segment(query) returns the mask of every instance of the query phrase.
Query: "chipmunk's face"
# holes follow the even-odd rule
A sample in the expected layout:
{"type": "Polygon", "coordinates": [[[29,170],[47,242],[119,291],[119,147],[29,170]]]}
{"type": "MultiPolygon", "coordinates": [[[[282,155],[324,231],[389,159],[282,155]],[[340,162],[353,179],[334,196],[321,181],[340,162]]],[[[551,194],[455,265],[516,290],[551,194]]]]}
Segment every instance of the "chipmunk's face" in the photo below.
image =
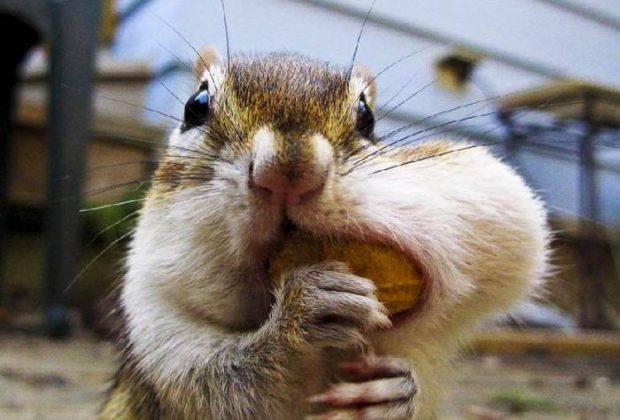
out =
{"type": "Polygon", "coordinates": [[[229,240],[232,249],[247,250],[263,248],[277,240],[290,223],[297,224],[296,215],[307,215],[318,204],[336,200],[339,182],[356,151],[371,146],[373,141],[374,118],[372,109],[375,97],[373,78],[363,67],[356,66],[350,72],[298,56],[282,54],[235,58],[228,63],[220,60],[209,50],[198,62],[197,68],[201,76],[196,92],[187,100],[184,121],[172,137],[168,157],[164,158],[155,177],[157,182],[153,195],[183,197],[188,211],[191,207],[197,213],[192,219],[209,216],[207,229],[221,232],[223,241],[229,240]]]}
{"type": "Polygon", "coordinates": [[[540,249],[544,241],[544,212],[518,176],[483,149],[438,141],[406,148],[375,145],[373,108],[375,89],[372,76],[359,67],[349,72],[295,56],[279,54],[233,59],[226,64],[207,53],[199,62],[200,80],[195,94],[187,100],[184,122],[171,136],[170,145],[158,169],[132,243],[129,278],[149,279],[162,294],[207,319],[216,320],[236,328],[260,325],[269,310],[269,298],[257,299],[269,279],[267,262],[291,227],[323,237],[339,237],[382,245],[399,251],[423,271],[425,288],[424,308],[443,296],[458,296],[470,286],[460,283],[468,278],[454,273],[467,272],[476,278],[521,267],[544,267],[544,253],[532,258],[516,249],[533,237],[532,249],[540,249]],[[471,257],[496,255],[509,255],[510,267],[491,265],[502,258],[488,259],[492,263],[474,264],[471,257]],[[232,306],[241,298],[231,295],[232,286],[246,289],[252,305],[232,306]],[[523,225],[537,229],[538,235],[527,235],[523,225]],[[501,228],[494,224],[499,217],[501,228]]]}
{"type": "MultiPolygon", "coordinates": [[[[315,298],[305,301],[307,283],[273,307],[278,281],[269,275],[271,259],[291,227],[323,237],[340,237],[399,251],[422,272],[422,293],[417,297],[417,309],[399,314],[400,320],[390,331],[360,331],[379,355],[403,357],[413,362],[429,407],[441,386],[434,380],[466,325],[494,309],[506,307],[533,287],[545,268],[546,231],[543,208],[516,174],[484,150],[442,142],[403,148],[390,147],[412,136],[408,134],[384,146],[375,146],[373,107],[375,96],[372,76],[358,67],[349,72],[288,54],[234,59],[224,64],[208,51],[198,65],[200,78],[196,92],[188,99],[183,124],[171,135],[170,144],[157,172],[130,246],[122,299],[129,326],[130,351],[138,356],[138,367],[171,395],[181,410],[205,409],[213,400],[204,396],[203,377],[220,387],[219,377],[253,364],[257,370],[243,371],[243,375],[288,375],[288,343],[269,347],[267,341],[288,333],[294,342],[303,341],[303,328],[283,326],[306,316],[314,321],[350,316],[347,311],[366,313],[360,309],[333,312],[315,298]],[[276,313],[296,299],[304,300],[308,315],[276,313]]],[[[323,363],[323,344],[308,342],[309,346],[293,347],[295,371],[313,370],[308,382],[327,382],[326,370],[335,363],[323,363]],[[313,347],[318,351],[310,364],[296,357],[313,347]]],[[[336,295],[352,303],[370,296],[345,297],[355,287],[347,280],[341,286],[332,284],[330,294],[324,288],[317,296],[336,295]]],[[[235,401],[239,393],[231,385],[230,397],[235,401]]]]}

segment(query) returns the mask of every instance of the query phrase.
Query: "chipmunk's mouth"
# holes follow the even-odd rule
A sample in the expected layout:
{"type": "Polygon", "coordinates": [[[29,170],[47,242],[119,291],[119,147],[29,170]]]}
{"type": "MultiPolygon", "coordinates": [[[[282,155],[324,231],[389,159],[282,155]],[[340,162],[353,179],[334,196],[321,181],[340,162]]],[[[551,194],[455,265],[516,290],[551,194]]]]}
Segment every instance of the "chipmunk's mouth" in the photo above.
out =
{"type": "Polygon", "coordinates": [[[421,302],[425,301],[426,291],[426,278],[417,260],[389,241],[379,240],[367,232],[359,238],[349,235],[336,234],[330,235],[311,232],[299,227],[293,220],[286,219],[283,224],[281,240],[274,247],[268,262],[268,270],[270,277],[276,282],[282,273],[295,268],[331,260],[347,263],[352,273],[371,280],[377,287],[377,297],[387,308],[395,321],[403,318],[417,311],[421,302]]]}
{"type": "Polygon", "coordinates": [[[298,226],[296,225],[292,219],[290,219],[286,214],[285,216],[282,225],[281,234],[284,238],[285,237],[289,236],[295,232],[300,230],[298,226]]]}

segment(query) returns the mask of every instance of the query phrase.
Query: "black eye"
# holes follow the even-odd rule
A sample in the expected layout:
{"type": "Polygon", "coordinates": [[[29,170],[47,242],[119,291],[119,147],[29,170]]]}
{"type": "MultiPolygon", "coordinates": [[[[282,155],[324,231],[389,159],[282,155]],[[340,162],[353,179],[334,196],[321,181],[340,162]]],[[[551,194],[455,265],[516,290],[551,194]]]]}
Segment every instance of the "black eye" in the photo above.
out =
{"type": "Polygon", "coordinates": [[[206,121],[209,114],[210,106],[210,96],[208,90],[201,86],[201,90],[195,93],[190,97],[185,106],[184,121],[185,128],[188,129],[196,126],[203,125],[206,121]]]}
{"type": "Polygon", "coordinates": [[[358,104],[357,111],[356,130],[365,137],[372,138],[374,130],[375,121],[374,116],[371,110],[366,101],[366,97],[363,93],[360,97],[358,104]]]}

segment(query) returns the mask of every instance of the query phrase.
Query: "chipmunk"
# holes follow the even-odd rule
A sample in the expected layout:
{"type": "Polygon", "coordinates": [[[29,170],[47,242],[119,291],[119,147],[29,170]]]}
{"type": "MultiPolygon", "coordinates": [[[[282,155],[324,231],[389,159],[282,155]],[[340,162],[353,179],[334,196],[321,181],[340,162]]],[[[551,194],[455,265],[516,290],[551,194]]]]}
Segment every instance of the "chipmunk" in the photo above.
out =
{"type": "Polygon", "coordinates": [[[384,419],[435,418],[458,347],[483,317],[506,308],[539,288],[546,273],[549,236],[543,204],[516,173],[483,147],[441,140],[403,147],[378,144],[374,131],[374,106],[377,94],[373,76],[363,65],[342,68],[292,54],[278,53],[222,59],[213,48],[205,48],[197,62],[198,88],[186,103],[184,120],[170,136],[168,149],[156,171],[130,245],[120,301],[125,323],[121,349],[122,361],[101,418],[238,419],[353,418],[384,419]],[[400,251],[423,271],[424,292],[415,308],[392,318],[375,296],[373,282],[350,273],[345,264],[333,260],[290,270],[278,282],[268,276],[270,256],[290,231],[376,242],[400,251]]]}

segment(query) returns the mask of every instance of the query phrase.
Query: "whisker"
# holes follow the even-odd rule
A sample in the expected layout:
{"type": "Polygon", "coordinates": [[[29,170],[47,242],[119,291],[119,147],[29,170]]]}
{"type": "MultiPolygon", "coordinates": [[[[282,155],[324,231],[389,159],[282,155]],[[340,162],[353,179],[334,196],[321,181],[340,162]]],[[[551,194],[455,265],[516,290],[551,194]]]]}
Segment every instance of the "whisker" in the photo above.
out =
{"type": "MultiPolygon", "coordinates": [[[[379,156],[383,154],[384,151],[394,146],[420,134],[426,132],[451,125],[474,119],[503,113],[503,109],[467,116],[462,118],[441,123],[405,136],[384,145],[372,153],[362,157],[353,163],[352,169],[344,174],[350,173],[354,169],[363,163],[368,161],[375,156],[379,156]]],[[[552,104],[548,103],[534,108],[525,106],[520,108],[515,108],[515,110],[525,110],[531,112],[549,107],[570,104],[580,103],[582,101],[569,101],[565,102],[552,104]]],[[[425,117],[412,124],[407,124],[407,126],[412,126],[429,118],[425,117]]],[[[475,101],[479,103],[483,101],[475,101]]]]}
{"type": "Polygon", "coordinates": [[[152,177],[148,177],[142,179],[129,181],[115,184],[91,190],[84,193],[84,197],[90,197],[114,190],[119,188],[126,187],[137,184],[148,183],[152,181],[152,177]]]}
{"type": "MultiPolygon", "coordinates": [[[[488,102],[497,98],[484,98],[486,99],[479,100],[464,104],[439,112],[435,114],[426,116],[410,123],[404,125],[387,133],[376,139],[375,143],[378,143],[384,140],[407,130],[414,127],[419,124],[442,115],[484,102],[488,102]]],[[[347,159],[352,157],[360,153],[368,148],[372,146],[372,144],[368,144],[355,149],[347,155],[347,159]]],[[[501,96],[497,97],[501,99],[501,96]]]]}
{"type": "MultiPolygon", "coordinates": [[[[434,47],[438,45],[436,42],[430,45],[414,51],[396,60],[389,64],[381,70],[368,81],[364,86],[364,87],[358,96],[357,100],[359,101],[363,92],[367,88],[382,75],[389,70],[402,62],[416,55],[421,52],[434,47]]],[[[416,74],[420,71],[418,70],[416,74]]]]}
{"type": "Polygon", "coordinates": [[[386,112],[379,117],[377,118],[376,122],[380,121],[381,120],[403,105],[407,102],[412,99],[425,90],[431,86],[436,83],[437,79],[434,79],[404,99],[386,112]]]}
{"type": "MultiPolygon", "coordinates": [[[[351,168],[342,175],[346,175],[352,172],[357,168],[368,162],[373,158],[385,154],[385,150],[389,149],[397,144],[412,138],[420,134],[458,123],[492,115],[501,114],[504,110],[497,110],[469,116],[437,124],[431,127],[426,128],[400,138],[392,142],[361,158],[354,162],[351,168]]],[[[582,101],[566,101],[566,102],[551,104],[552,103],[543,104],[535,108],[527,107],[515,108],[516,111],[522,109],[532,113],[537,110],[548,108],[548,107],[579,103],[582,101]]],[[[501,127],[501,123],[495,127],[486,132],[489,132],[501,127]]],[[[525,115],[520,116],[524,117],[525,115]]]]}
{"type": "MultiPolygon", "coordinates": [[[[462,120],[457,122],[454,125],[447,129],[442,129],[437,133],[431,133],[425,136],[420,137],[415,139],[416,142],[420,142],[427,138],[450,130],[454,130],[461,124],[468,120],[460,119],[462,120]]],[[[468,117],[480,112],[488,104],[483,104],[483,105],[475,109],[465,116],[468,117]]],[[[480,137],[484,137],[489,133],[502,126],[499,124],[492,129],[479,134],[480,137]]],[[[433,131],[437,128],[435,127],[433,131]]],[[[497,112],[499,111],[494,111],[497,112]]]]}
{"type": "MultiPolygon", "coordinates": [[[[155,14],[156,17],[161,21],[181,39],[186,43],[198,57],[211,77],[213,79],[215,79],[208,65],[200,53],[189,41],[184,35],[159,15],[155,14]]],[[[229,71],[231,58],[230,53],[229,35],[226,14],[223,0],[220,0],[224,19],[226,39],[227,57],[227,71],[229,71]]],[[[233,120],[228,113],[229,110],[226,106],[221,110],[228,120],[236,134],[238,142],[243,142],[243,137],[239,131],[233,120]]],[[[220,88],[214,86],[217,94],[219,89],[220,88]]],[[[202,129],[201,131],[206,134],[202,129]]],[[[199,74],[198,78],[200,78],[199,74]]]]}
{"type": "Polygon", "coordinates": [[[347,80],[351,80],[350,79],[355,61],[362,36],[365,28],[376,2],[376,0],[373,0],[367,12],[357,37],[355,48],[350,62],[349,68],[347,72],[347,80]]]}
{"type": "Polygon", "coordinates": [[[167,143],[155,143],[151,140],[134,136],[120,135],[115,134],[114,138],[121,141],[126,140],[125,144],[138,143],[156,149],[169,149],[181,151],[195,154],[199,156],[183,155],[160,154],[159,156],[166,157],[196,159],[206,157],[214,160],[215,161],[220,161],[232,164],[232,162],[218,155],[213,154],[201,148],[192,148],[169,144],[167,143]]]}
{"type": "Polygon", "coordinates": [[[88,246],[93,245],[101,235],[112,229],[133,216],[135,216],[141,211],[141,207],[140,209],[134,211],[128,214],[100,231],[92,238],[88,244],[88,246]]]}
{"type": "MultiPolygon", "coordinates": [[[[185,36],[168,22],[159,15],[155,14],[155,16],[165,24],[169,28],[192,49],[204,66],[206,70],[210,75],[213,80],[214,78],[209,66],[204,59],[200,53],[189,41],[185,36]]],[[[226,33],[227,45],[227,69],[231,68],[230,67],[230,56],[229,41],[227,25],[224,6],[223,1],[221,3],[224,16],[225,29],[226,33]]],[[[237,128],[232,121],[232,120],[225,110],[222,110],[224,114],[229,120],[232,126],[238,137],[238,141],[242,141],[242,137],[237,128]]],[[[217,92],[219,87],[214,86],[217,92]]]]}
{"type": "Polygon", "coordinates": [[[123,201],[121,202],[103,205],[95,207],[87,208],[79,210],[80,213],[84,213],[89,212],[96,211],[113,207],[116,207],[125,205],[138,202],[143,201],[146,199],[144,198],[138,198],[140,199],[135,199],[123,201]]]}
{"type": "Polygon", "coordinates": [[[411,83],[419,73],[421,69],[418,69],[401,87],[397,90],[395,94],[390,97],[387,101],[378,108],[378,111],[382,111],[402,93],[411,83]]]}
{"type": "Polygon", "coordinates": [[[186,45],[190,47],[205,67],[205,69],[208,69],[208,65],[200,53],[189,41],[186,37],[166,20],[156,13],[153,14],[171,30],[182,40],[186,43],[186,45]]]}
{"type": "Polygon", "coordinates": [[[156,160],[138,160],[140,161],[135,161],[121,162],[112,164],[96,166],[97,167],[87,168],[84,172],[85,174],[107,169],[133,165],[140,165],[155,164],[159,162],[156,160]]]}
{"type": "Polygon", "coordinates": [[[489,102],[502,97],[501,96],[494,98],[487,98],[470,102],[466,104],[459,105],[449,109],[441,111],[431,115],[426,116],[389,132],[379,138],[378,141],[381,141],[394,136],[425,121],[456,111],[472,106],[483,103],[489,102]]]}
{"type": "Polygon", "coordinates": [[[429,49],[433,48],[439,44],[434,43],[427,46],[416,50],[394,61],[385,67],[376,74],[371,80],[371,82],[374,81],[383,74],[395,66],[408,59],[416,55],[429,49]]]}
{"type": "MultiPolygon", "coordinates": [[[[183,106],[185,106],[185,103],[160,80],[157,81],[183,106]]],[[[232,121],[231,117],[224,111],[226,110],[222,110],[224,114],[227,118],[231,124],[239,139],[240,140],[241,139],[241,135],[232,121]]],[[[202,132],[206,134],[206,131],[201,130],[202,132]]]]}
{"type": "Polygon", "coordinates": [[[369,161],[374,157],[383,155],[386,150],[390,149],[397,144],[402,142],[415,136],[420,134],[460,122],[490,115],[495,114],[497,111],[492,112],[474,115],[455,120],[444,122],[428,128],[423,129],[398,139],[388,144],[383,146],[375,151],[361,158],[352,164],[352,168],[344,174],[350,173],[351,171],[369,161]]]}
{"type": "MultiPolygon", "coordinates": [[[[110,97],[106,95],[101,94],[97,94],[96,97],[127,105],[133,107],[143,109],[150,112],[155,113],[161,116],[163,116],[175,121],[183,123],[183,121],[178,118],[166,113],[143,105],[139,105],[122,99],[110,97]]],[[[63,83],[60,85],[69,89],[75,90],[79,90],[79,88],[63,83]]]]}
{"type": "MultiPolygon", "coordinates": [[[[88,168],[83,172],[86,174],[107,169],[111,169],[125,166],[138,165],[156,165],[161,162],[158,160],[151,159],[149,160],[145,160],[122,162],[112,164],[96,166],[96,167],[88,168]]],[[[177,158],[187,160],[199,160],[203,158],[201,157],[190,156],[184,155],[180,155],[160,154],[159,157],[162,158],[177,158]]],[[[208,169],[211,167],[207,165],[193,164],[183,163],[183,167],[197,168],[208,169]]]]}
{"type": "Polygon", "coordinates": [[[158,78],[158,83],[172,96],[183,106],[185,106],[185,102],[180,99],[164,82],[159,79],[158,78]]]}
{"type": "MultiPolygon", "coordinates": [[[[144,178],[123,182],[95,189],[85,192],[84,196],[89,197],[97,195],[117,189],[143,183],[164,182],[179,182],[187,180],[192,180],[211,181],[221,179],[213,176],[200,176],[200,174],[194,174],[190,175],[172,176],[163,177],[151,176],[144,178]]],[[[197,168],[210,169],[208,166],[203,167],[199,166],[197,168]]],[[[63,199],[70,199],[73,197],[67,197],[63,199]]],[[[139,184],[137,188],[141,188],[139,184]]]]}
{"type": "MultiPolygon", "coordinates": [[[[207,71],[213,80],[214,78],[209,66],[204,59],[200,53],[189,41],[185,36],[168,22],[159,15],[155,14],[155,16],[165,24],[181,39],[192,49],[204,66],[206,71],[207,71]]],[[[221,2],[222,10],[224,15],[224,19],[226,35],[227,49],[227,70],[231,69],[230,68],[230,57],[229,40],[226,16],[223,1],[221,2]]],[[[237,135],[239,141],[242,141],[242,137],[230,116],[223,108],[222,111],[228,119],[237,135]]],[[[216,85],[214,87],[217,93],[219,89],[216,85]]],[[[201,75],[198,75],[198,80],[201,75]]]]}
{"type": "Polygon", "coordinates": [[[133,234],[134,230],[130,230],[130,231],[124,234],[115,240],[107,246],[92,259],[85,267],[81,269],[78,273],[69,283],[63,291],[63,294],[67,294],[68,292],[75,284],[84,274],[89,269],[109,250],[118,243],[133,234]]]}
{"type": "Polygon", "coordinates": [[[503,143],[501,140],[496,142],[488,142],[483,144],[479,144],[471,145],[460,148],[447,151],[415,159],[401,163],[385,168],[380,169],[375,171],[370,174],[371,175],[387,171],[393,169],[412,164],[418,162],[427,160],[438,157],[443,156],[454,153],[475,148],[480,147],[495,145],[503,143]]]}
{"type": "MultiPolygon", "coordinates": [[[[513,93],[503,94],[474,101],[441,111],[405,125],[386,134],[379,138],[378,141],[380,141],[393,136],[410,128],[421,122],[465,108],[482,103],[490,103],[496,100],[508,98],[514,95],[518,95],[520,92],[511,92],[513,93]]],[[[537,110],[551,108],[555,106],[559,106],[580,103],[583,101],[568,101],[552,103],[553,101],[559,97],[551,97],[545,103],[535,107],[524,106],[513,109],[514,111],[527,110],[537,110]]],[[[503,110],[497,110],[498,114],[504,112],[503,110]]]]}
{"type": "Polygon", "coordinates": [[[195,68],[189,60],[189,62],[181,58],[160,42],[156,41],[158,45],[184,67],[186,71],[191,72],[197,78],[199,78],[199,76],[195,70],[195,68]]]}
{"type": "MultiPolygon", "coordinates": [[[[65,295],[85,273],[106,253],[116,245],[134,233],[136,229],[131,229],[130,231],[122,235],[113,241],[100,252],[85,266],[77,274],[66,287],[63,291],[65,295]]],[[[94,242],[101,234],[126,220],[140,211],[140,208],[122,218],[98,233],[90,243],[94,242]]],[[[205,185],[199,185],[195,187],[178,190],[174,190],[165,194],[169,195],[187,193],[188,191],[197,190],[205,188],[205,185]]],[[[197,199],[198,197],[193,197],[197,199]]]]}
{"type": "Polygon", "coordinates": [[[230,69],[230,59],[231,61],[230,45],[229,32],[228,28],[227,17],[224,2],[223,0],[220,0],[221,10],[222,10],[223,20],[225,32],[226,45],[227,59],[227,71],[231,70],[230,69]]]}

